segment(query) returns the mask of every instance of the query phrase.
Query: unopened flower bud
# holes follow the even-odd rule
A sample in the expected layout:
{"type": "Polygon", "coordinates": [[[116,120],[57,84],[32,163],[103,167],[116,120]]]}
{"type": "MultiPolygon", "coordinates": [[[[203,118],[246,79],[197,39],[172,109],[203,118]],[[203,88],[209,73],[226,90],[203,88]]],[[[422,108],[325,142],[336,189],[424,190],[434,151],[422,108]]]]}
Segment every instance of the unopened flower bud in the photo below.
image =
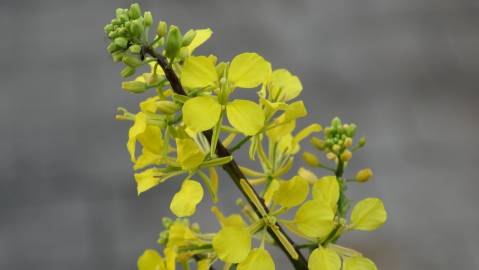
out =
{"type": "Polygon", "coordinates": [[[196,222],[191,225],[191,229],[195,232],[198,232],[196,233],[200,232],[200,227],[199,223],[196,222]]]}
{"type": "Polygon", "coordinates": [[[191,30],[187,31],[183,37],[181,46],[186,46],[190,45],[193,40],[194,39],[196,35],[196,30],[195,32],[192,28],[191,30]]]}
{"type": "Polygon", "coordinates": [[[124,67],[120,73],[121,76],[125,78],[131,76],[135,73],[136,69],[132,67],[128,66],[124,67]]]}
{"type": "Polygon", "coordinates": [[[334,117],[336,118],[333,118],[331,122],[331,126],[334,128],[339,128],[342,124],[342,122],[340,118],[338,117],[334,117]]]}
{"type": "Polygon", "coordinates": [[[335,160],[337,157],[334,153],[330,152],[329,151],[326,155],[327,159],[331,160],[335,160]]]}
{"type": "Polygon", "coordinates": [[[114,39],[114,44],[115,44],[119,47],[124,49],[126,48],[128,44],[128,40],[126,38],[122,37],[118,37],[114,39]]]}
{"type": "Polygon", "coordinates": [[[177,104],[171,101],[170,101],[162,100],[164,101],[160,101],[156,102],[157,107],[158,111],[164,114],[173,114],[177,112],[180,108],[177,104]]]}
{"type": "Polygon", "coordinates": [[[166,244],[168,240],[169,233],[168,231],[164,231],[159,234],[159,238],[157,242],[160,244],[166,244]]]}
{"type": "Polygon", "coordinates": [[[351,138],[349,137],[347,137],[344,141],[344,145],[345,147],[349,147],[352,146],[353,142],[351,138]]]}
{"type": "Polygon", "coordinates": [[[107,46],[107,50],[110,54],[118,50],[119,49],[120,49],[116,44],[112,42],[113,43],[111,43],[107,46]]]}
{"type": "Polygon", "coordinates": [[[134,20],[130,26],[130,31],[133,36],[141,36],[143,34],[144,26],[141,20],[134,20]]]}
{"type": "Polygon", "coordinates": [[[142,93],[146,91],[147,90],[147,86],[145,83],[138,81],[125,81],[127,82],[122,82],[121,87],[126,91],[134,93],[142,93]]]}
{"type": "Polygon", "coordinates": [[[316,148],[321,151],[324,150],[325,146],[325,145],[324,141],[316,137],[312,137],[310,141],[312,145],[316,148]]]}
{"type": "Polygon", "coordinates": [[[131,67],[135,68],[139,67],[144,63],[141,60],[136,57],[128,55],[124,55],[123,59],[122,57],[122,62],[131,67]]]}
{"type": "Polygon", "coordinates": [[[164,36],[166,34],[167,30],[167,26],[166,22],[162,21],[160,21],[157,26],[156,33],[157,31],[157,34],[160,38],[164,36]]]}
{"type": "Polygon", "coordinates": [[[162,219],[162,223],[164,227],[168,229],[171,225],[173,222],[173,220],[172,219],[167,217],[163,217],[162,219]]]}
{"type": "Polygon", "coordinates": [[[111,54],[112,56],[112,58],[114,62],[118,62],[121,61],[124,55],[124,53],[120,51],[117,51],[111,54]]]}
{"type": "Polygon", "coordinates": [[[180,31],[177,27],[172,25],[170,28],[166,42],[165,55],[166,56],[171,59],[176,57],[180,49],[181,45],[181,41],[182,39],[180,31]]]}
{"type": "Polygon", "coordinates": [[[145,11],[143,18],[144,16],[144,22],[146,27],[151,27],[151,26],[153,23],[153,17],[151,12],[149,11],[145,11]]]}
{"type": "Polygon", "coordinates": [[[338,152],[342,149],[341,148],[338,144],[334,144],[332,147],[332,150],[336,153],[340,153],[338,152]]]}
{"type": "Polygon", "coordinates": [[[130,45],[129,50],[130,52],[135,54],[139,54],[141,50],[141,46],[137,44],[135,44],[131,46],[130,45]]]}
{"type": "Polygon", "coordinates": [[[140,17],[141,15],[141,9],[139,4],[137,3],[135,3],[130,6],[130,8],[128,14],[131,20],[132,19],[136,19],[140,17]]]}
{"type": "Polygon", "coordinates": [[[365,182],[369,180],[373,175],[373,171],[369,168],[367,168],[360,170],[356,175],[355,179],[359,182],[365,182]]]}
{"type": "Polygon", "coordinates": [[[309,165],[315,167],[316,167],[320,165],[320,162],[317,156],[312,153],[304,151],[302,155],[303,160],[309,165]]]}
{"type": "Polygon", "coordinates": [[[364,136],[360,138],[358,143],[358,147],[360,148],[364,146],[366,143],[366,136],[365,138],[364,136]]]}
{"type": "Polygon", "coordinates": [[[352,157],[352,152],[348,150],[345,150],[341,155],[341,160],[344,161],[349,161],[352,157]]]}

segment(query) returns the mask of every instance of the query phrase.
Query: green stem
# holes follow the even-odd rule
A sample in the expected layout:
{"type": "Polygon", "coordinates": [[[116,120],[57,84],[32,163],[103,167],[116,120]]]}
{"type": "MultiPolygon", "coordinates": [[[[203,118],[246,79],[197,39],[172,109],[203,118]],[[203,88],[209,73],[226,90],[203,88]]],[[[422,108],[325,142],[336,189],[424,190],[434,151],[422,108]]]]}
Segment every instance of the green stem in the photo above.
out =
{"type": "Polygon", "coordinates": [[[246,136],[235,145],[229,149],[229,152],[232,153],[241,148],[242,144],[243,145],[253,137],[251,136],[246,136]]]}

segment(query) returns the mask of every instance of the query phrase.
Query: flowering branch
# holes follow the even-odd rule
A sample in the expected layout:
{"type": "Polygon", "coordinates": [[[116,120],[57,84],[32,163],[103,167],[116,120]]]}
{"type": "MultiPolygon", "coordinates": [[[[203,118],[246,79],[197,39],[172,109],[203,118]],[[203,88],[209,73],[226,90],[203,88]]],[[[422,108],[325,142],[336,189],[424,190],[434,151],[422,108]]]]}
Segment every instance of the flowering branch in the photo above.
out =
{"type": "MultiPolygon", "coordinates": [[[[175,72],[168,63],[168,61],[164,56],[157,53],[149,46],[142,47],[142,52],[151,56],[156,59],[157,63],[161,66],[173,90],[180,95],[187,95],[182,86],[175,72]]],[[[259,217],[261,215],[260,211],[246,194],[240,183],[241,179],[248,179],[243,173],[234,159],[232,159],[229,163],[222,165],[223,168],[228,174],[238,188],[246,198],[250,205],[259,217]]],[[[307,270],[307,262],[299,250],[300,249],[295,248],[296,253],[299,255],[298,258],[293,258],[284,245],[281,245],[280,241],[270,228],[267,229],[270,235],[285,253],[296,269],[301,270],[307,270]]],[[[227,157],[231,155],[227,148],[223,145],[221,141],[217,141],[216,154],[220,157],[227,157]]],[[[280,232],[284,234],[292,246],[296,246],[294,242],[285,232],[281,226],[277,225],[280,232]]],[[[203,133],[210,143],[211,143],[213,132],[208,130],[203,132],[203,133]]],[[[254,196],[260,201],[263,208],[268,212],[270,212],[268,208],[260,198],[256,192],[254,192],[254,196]]]]}

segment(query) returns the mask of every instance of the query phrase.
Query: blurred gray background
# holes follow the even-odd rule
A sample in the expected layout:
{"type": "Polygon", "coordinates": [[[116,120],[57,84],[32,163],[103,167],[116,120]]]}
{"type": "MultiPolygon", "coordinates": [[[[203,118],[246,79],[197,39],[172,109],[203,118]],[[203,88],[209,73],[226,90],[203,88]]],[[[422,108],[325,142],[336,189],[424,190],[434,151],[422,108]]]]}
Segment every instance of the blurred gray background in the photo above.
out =
{"type": "MultiPolygon", "coordinates": [[[[362,167],[369,166],[376,172],[373,182],[351,188],[351,197],[377,196],[383,198],[389,213],[389,222],[378,231],[371,233],[351,233],[341,243],[359,250],[375,261],[380,269],[479,269],[479,210],[479,181],[476,170],[479,159],[478,135],[479,129],[479,2],[474,0],[416,0],[200,1],[158,0],[141,2],[144,7],[152,10],[156,17],[184,28],[212,27],[214,36],[198,53],[214,53],[225,60],[242,51],[257,51],[271,61],[275,67],[284,67],[301,77],[305,89],[303,95],[312,120],[325,124],[335,115],[360,125],[359,133],[368,135],[367,148],[356,155],[349,174],[362,167]]],[[[135,269],[136,258],[146,248],[154,247],[161,225],[160,216],[169,215],[168,204],[174,190],[178,189],[179,181],[172,181],[137,198],[126,146],[128,124],[114,120],[115,108],[122,105],[134,111],[140,97],[128,94],[120,89],[119,65],[112,63],[105,50],[103,27],[114,15],[114,8],[128,6],[130,1],[54,1],[2,1],[0,5],[1,40],[0,45],[0,159],[0,269],[135,269]]],[[[195,217],[206,230],[216,228],[205,202],[195,217]]],[[[221,178],[223,200],[239,195],[227,178],[221,178]]],[[[289,265],[282,256],[278,256],[277,269],[289,269],[289,265]]],[[[223,210],[234,211],[234,203],[227,203],[223,210]]]]}

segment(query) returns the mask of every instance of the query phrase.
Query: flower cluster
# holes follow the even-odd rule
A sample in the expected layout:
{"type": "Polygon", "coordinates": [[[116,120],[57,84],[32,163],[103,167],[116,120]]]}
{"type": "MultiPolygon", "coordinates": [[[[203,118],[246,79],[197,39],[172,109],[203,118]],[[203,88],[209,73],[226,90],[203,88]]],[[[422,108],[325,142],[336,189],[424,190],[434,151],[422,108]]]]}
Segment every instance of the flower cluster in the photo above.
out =
{"type": "Polygon", "coordinates": [[[367,198],[356,203],[348,217],[350,203],[346,193],[349,182],[365,182],[373,175],[370,169],[360,170],[352,180],[343,176],[353,153],[366,144],[363,137],[354,145],[357,127],[353,124],[343,124],[339,118],[332,119],[331,126],[325,128],[323,138],[313,137],[310,142],[325,155],[330,164],[323,164],[318,156],[310,152],[303,152],[302,157],[308,165],[324,171],[322,177],[303,167],[296,172],[292,171],[297,154],[301,152],[301,142],[313,134],[320,135],[323,130],[321,125],[314,123],[302,129],[297,129],[297,120],[308,115],[303,102],[296,99],[304,89],[299,78],[284,68],[276,69],[259,54],[251,52],[238,54],[229,61],[222,61],[213,55],[194,55],[195,50],[212,36],[211,29],[190,30],[183,34],[178,27],[161,21],[157,24],[154,36],[149,37],[154,18],[149,11],[142,13],[139,4],[134,4],[128,9],[117,9],[115,18],[104,29],[111,41],[107,48],[114,61],[123,62],[125,66],[121,73],[122,77],[130,77],[146,67],[147,71],[121,84],[124,90],[135,94],[148,93],[148,97],[139,104],[139,112],[133,113],[121,107],[116,119],[132,122],[128,135],[127,148],[132,161],[138,195],[168,180],[175,181],[181,176],[180,188],[171,198],[170,208],[176,219],[163,218],[164,228],[157,243],[163,247],[162,256],[157,250],[147,249],[138,259],[139,270],[173,270],[179,265],[188,270],[193,262],[197,269],[210,269],[218,261],[222,261],[225,269],[276,269],[269,251],[271,247],[277,246],[284,251],[296,269],[324,270],[329,269],[376,269],[374,263],[356,251],[336,244],[342,235],[353,230],[371,231],[379,227],[386,221],[387,215],[381,199],[367,198]],[[246,198],[236,200],[240,211],[227,215],[221,212],[219,203],[220,183],[217,168],[223,168],[246,198]],[[188,222],[203,198],[205,188],[215,204],[210,208],[222,228],[216,232],[203,232],[198,224],[188,222]],[[248,157],[258,164],[257,168],[248,168],[237,165],[232,154],[243,147],[248,147],[248,157]],[[237,90],[251,93],[251,99],[237,99],[237,90]],[[304,243],[295,244],[287,232],[297,235],[304,243]]]}

